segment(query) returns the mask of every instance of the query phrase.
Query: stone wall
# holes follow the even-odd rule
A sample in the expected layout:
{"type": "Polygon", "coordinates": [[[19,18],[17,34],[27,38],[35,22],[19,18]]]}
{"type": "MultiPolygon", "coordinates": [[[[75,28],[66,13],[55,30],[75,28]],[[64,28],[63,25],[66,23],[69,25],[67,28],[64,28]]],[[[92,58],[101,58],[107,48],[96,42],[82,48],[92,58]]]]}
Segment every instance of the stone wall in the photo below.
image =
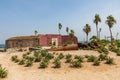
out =
{"type": "Polygon", "coordinates": [[[6,40],[6,47],[9,48],[15,48],[28,47],[32,47],[39,46],[39,38],[33,38],[29,39],[31,38],[27,39],[21,39],[23,38],[19,39],[15,38],[17,39],[10,39],[6,40]]]}

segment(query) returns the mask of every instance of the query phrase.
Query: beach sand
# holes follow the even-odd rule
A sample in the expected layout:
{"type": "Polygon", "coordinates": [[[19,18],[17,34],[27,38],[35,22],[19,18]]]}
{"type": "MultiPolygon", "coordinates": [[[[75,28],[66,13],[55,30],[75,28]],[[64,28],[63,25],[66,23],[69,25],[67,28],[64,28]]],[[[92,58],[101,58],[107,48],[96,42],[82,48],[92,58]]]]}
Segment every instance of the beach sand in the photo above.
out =
{"type": "MultiPolygon", "coordinates": [[[[7,53],[0,53],[0,64],[8,70],[8,74],[7,78],[3,79],[0,80],[120,80],[120,56],[116,56],[115,53],[110,52],[109,56],[114,57],[115,59],[115,61],[116,65],[110,65],[104,64],[104,62],[101,63],[100,66],[93,66],[92,63],[85,62],[83,63],[83,67],[81,68],[73,68],[69,67],[69,64],[64,64],[64,60],[62,66],[58,69],[52,68],[52,66],[51,64],[48,68],[42,69],[37,68],[39,67],[39,63],[34,63],[33,66],[29,67],[25,67],[22,65],[18,65],[18,64],[11,61],[11,56],[16,55],[22,56],[23,52],[19,52],[9,53],[5,52],[7,53]]],[[[78,50],[76,51],[58,51],[60,52],[64,52],[62,53],[67,54],[69,53],[73,55],[87,55],[85,54],[92,55],[99,55],[99,53],[95,51],[85,50],[78,50]]]]}

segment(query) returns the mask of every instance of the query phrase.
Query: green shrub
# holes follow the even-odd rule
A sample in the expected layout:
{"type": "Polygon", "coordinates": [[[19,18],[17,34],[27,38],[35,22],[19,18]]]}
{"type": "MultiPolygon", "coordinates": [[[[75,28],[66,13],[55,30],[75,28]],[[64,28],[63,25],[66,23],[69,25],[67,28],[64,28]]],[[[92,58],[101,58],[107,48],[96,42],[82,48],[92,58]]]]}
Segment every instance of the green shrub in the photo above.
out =
{"type": "Polygon", "coordinates": [[[71,62],[71,66],[77,68],[82,67],[82,65],[80,61],[74,60],[76,61],[71,62]]]}
{"type": "Polygon", "coordinates": [[[11,60],[14,61],[16,60],[18,56],[16,55],[15,55],[11,57],[11,60]]]}
{"type": "Polygon", "coordinates": [[[117,50],[116,52],[117,56],[120,56],[120,50],[117,50]]]}
{"type": "Polygon", "coordinates": [[[96,56],[92,55],[88,57],[87,62],[93,62],[98,58],[96,56]]]}
{"type": "Polygon", "coordinates": [[[66,59],[71,58],[73,56],[71,54],[67,54],[66,57],[66,59]]]}
{"type": "Polygon", "coordinates": [[[30,61],[34,61],[34,57],[28,56],[25,58],[30,61]]]}
{"type": "Polygon", "coordinates": [[[41,54],[43,58],[44,57],[47,55],[48,51],[46,50],[41,50],[41,54]]]}
{"type": "Polygon", "coordinates": [[[114,59],[109,57],[106,59],[106,64],[114,64],[114,59]]]}
{"type": "Polygon", "coordinates": [[[83,62],[84,57],[76,55],[74,58],[81,62],[83,62]]]}
{"type": "Polygon", "coordinates": [[[23,59],[19,61],[19,65],[24,65],[25,63],[25,59],[24,61],[23,59]]]}
{"type": "Polygon", "coordinates": [[[99,66],[100,65],[100,61],[99,60],[95,60],[93,64],[95,66],[99,66]]]}
{"type": "Polygon", "coordinates": [[[1,64],[0,67],[0,78],[4,78],[7,77],[8,73],[8,71],[4,68],[2,68],[1,64]]]}
{"type": "Polygon", "coordinates": [[[49,60],[45,59],[40,63],[40,68],[47,68],[49,64],[49,60]]]}
{"type": "Polygon", "coordinates": [[[19,59],[17,57],[14,61],[15,63],[19,62],[19,59]]]}
{"type": "Polygon", "coordinates": [[[54,58],[54,55],[50,53],[48,53],[45,58],[50,59],[54,58]]]}
{"type": "Polygon", "coordinates": [[[34,51],[34,56],[36,57],[40,55],[40,51],[34,51]]]}
{"type": "Polygon", "coordinates": [[[55,64],[55,68],[60,68],[61,66],[61,64],[60,59],[55,59],[54,64],[55,64]]]}
{"type": "Polygon", "coordinates": [[[33,62],[31,60],[27,60],[26,63],[26,65],[24,66],[28,67],[32,66],[33,62]]]}
{"type": "Polygon", "coordinates": [[[61,52],[58,56],[59,60],[60,59],[64,58],[63,52],[62,54],[61,52]]]}
{"type": "Polygon", "coordinates": [[[26,59],[27,55],[25,52],[22,56],[25,60],[26,59]]]}
{"type": "Polygon", "coordinates": [[[107,55],[103,54],[100,54],[98,58],[98,60],[102,61],[107,59],[107,55]]]}
{"type": "Polygon", "coordinates": [[[98,50],[99,53],[103,53],[107,55],[109,52],[106,48],[102,47],[101,46],[98,50]]]}
{"type": "Polygon", "coordinates": [[[35,59],[34,62],[40,62],[42,58],[40,55],[37,56],[33,59],[35,59]]]}

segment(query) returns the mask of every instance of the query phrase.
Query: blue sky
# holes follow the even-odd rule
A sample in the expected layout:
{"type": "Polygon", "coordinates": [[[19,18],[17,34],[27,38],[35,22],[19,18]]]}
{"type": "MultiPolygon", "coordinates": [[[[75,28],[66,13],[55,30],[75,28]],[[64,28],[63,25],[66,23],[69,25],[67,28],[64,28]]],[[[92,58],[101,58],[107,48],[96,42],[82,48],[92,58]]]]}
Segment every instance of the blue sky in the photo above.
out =
{"type": "MultiPolygon", "coordinates": [[[[85,40],[85,35],[83,31],[83,28],[87,23],[91,25],[92,30],[88,37],[91,37],[92,35],[96,35],[96,28],[94,23],[93,22],[94,17],[96,13],[100,15],[102,21],[99,25],[102,29],[101,33],[101,37],[104,38],[105,36],[109,36],[109,29],[107,25],[105,23],[106,17],[109,15],[113,15],[116,20],[117,20],[117,25],[116,23],[112,29],[114,37],[118,31],[119,33],[120,31],[120,8],[119,10],[120,7],[119,2],[120,4],[120,0],[0,0],[0,43],[4,43],[6,39],[10,38],[9,37],[25,35],[34,35],[34,30],[36,30],[41,34],[54,34],[58,33],[58,23],[62,23],[63,27],[62,26],[61,34],[66,34],[65,28],[68,26],[70,29],[74,29],[75,33],[75,34],[78,38],[80,42],[81,41],[85,40]]],[[[120,36],[117,37],[120,38],[120,36]]]]}

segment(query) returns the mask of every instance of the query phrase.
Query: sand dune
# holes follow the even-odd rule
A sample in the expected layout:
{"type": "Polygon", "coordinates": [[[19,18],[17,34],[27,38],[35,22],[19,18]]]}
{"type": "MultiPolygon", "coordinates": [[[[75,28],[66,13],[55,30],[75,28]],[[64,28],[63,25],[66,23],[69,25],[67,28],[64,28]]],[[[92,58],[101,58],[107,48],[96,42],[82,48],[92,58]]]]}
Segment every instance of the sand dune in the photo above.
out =
{"type": "MultiPolygon", "coordinates": [[[[58,69],[51,68],[51,66],[47,67],[49,68],[43,69],[38,69],[39,64],[38,63],[34,63],[32,67],[26,67],[19,65],[16,64],[18,63],[15,63],[10,60],[12,55],[18,55],[20,56],[24,53],[20,52],[17,52],[13,53],[0,53],[0,65],[1,63],[4,68],[5,66],[8,71],[8,75],[7,78],[1,80],[120,80],[120,57],[115,55],[115,53],[110,52],[109,56],[114,57],[115,59],[115,61],[116,65],[107,65],[103,63],[99,66],[93,66],[92,63],[83,62],[85,63],[83,63],[83,67],[81,68],[75,69],[77,68],[70,68],[69,65],[65,64],[62,64],[62,67],[58,69]]],[[[63,52],[65,53],[63,54],[67,54],[69,53],[73,55],[83,55],[87,54],[92,55],[96,55],[100,54],[95,51],[83,50],[79,50],[77,51],[64,51],[66,52],[62,51],[63,52]]]]}

